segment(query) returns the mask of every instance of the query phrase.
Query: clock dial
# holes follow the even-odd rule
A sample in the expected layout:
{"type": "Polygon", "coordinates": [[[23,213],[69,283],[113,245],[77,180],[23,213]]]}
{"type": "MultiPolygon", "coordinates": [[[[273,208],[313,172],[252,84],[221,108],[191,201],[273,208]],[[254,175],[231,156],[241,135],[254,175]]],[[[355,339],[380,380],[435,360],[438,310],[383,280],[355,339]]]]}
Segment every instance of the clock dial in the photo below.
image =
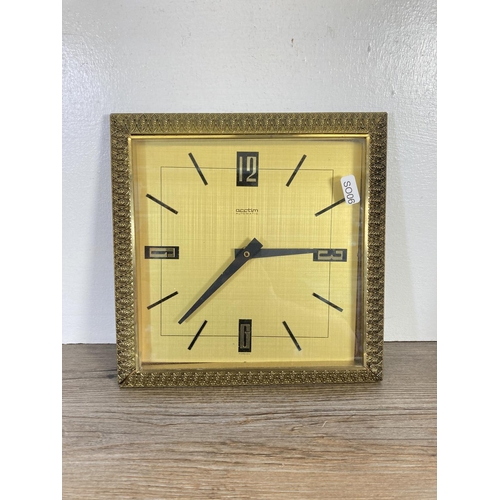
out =
{"type": "Polygon", "coordinates": [[[131,138],[135,253],[135,284],[138,352],[140,366],[145,369],[172,367],[236,368],[352,366],[359,356],[363,337],[360,277],[363,261],[363,217],[366,156],[366,140],[354,137],[317,136],[255,136],[248,138],[233,136],[165,136],[131,138]],[[360,194],[360,200],[352,203],[341,183],[347,175],[360,194]]]}

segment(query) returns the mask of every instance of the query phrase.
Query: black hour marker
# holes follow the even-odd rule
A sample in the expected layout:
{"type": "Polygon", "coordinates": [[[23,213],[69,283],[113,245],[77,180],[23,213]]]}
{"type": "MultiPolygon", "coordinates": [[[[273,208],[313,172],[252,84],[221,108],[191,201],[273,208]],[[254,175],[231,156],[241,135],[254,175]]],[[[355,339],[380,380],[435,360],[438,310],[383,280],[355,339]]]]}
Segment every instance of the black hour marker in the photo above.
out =
{"type": "Polygon", "coordinates": [[[347,249],[342,249],[332,248],[330,249],[315,249],[313,256],[313,260],[317,262],[347,262],[347,249]]]}
{"type": "Polygon", "coordinates": [[[200,177],[204,184],[207,185],[208,183],[205,178],[203,174],[192,153],[190,153],[188,154],[200,177]]]}
{"type": "Polygon", "coordinates": [[[207,320],[205,320],[189,345],[188,350],[191,350],[201,333],[205,327],[207,323],[207,320]]]}
{"type": "Polygon", "coordinates": [[[291,186],[290,185],[304,161],[306,159],[306,155],[304,154],[296,167],[294,171],[290,177],[286,184],[287,187],[291,186]]]}
{"type": "Polygon", "coordinates": [[[147,307],[148,310],[168,300],[178,294],[178,292],[176,291],[171,294],[163,298],[152,304],[148,306],[147,307]]]}
{"type": "Polygon", "coordinates": [[[346,201],[345,200],[344,198],[340,200],[325,208],[321,210],[316,213],[315,214],[316,217],[332,209],[338,205],[346,201]]]}
{"type": "Polygon", "coordinates": [[[252,328],[252,319],[239,319],[238,344],[238,352],[251,352],[252,328]]]}
{"type": "Polygon", "coordinates": [[[283,324],[289,335],[292,340],[299,351],[301,351],[301,348],[299,344],[294,335],[285,321],[283,321],[283,324]]]}
{"type": "Polygon", "coordinates": [[[237,160],[236,171],[237,175],[236,180],[236,185],[246,187],[258,187],[259,169],[259,152],[237,152],[237,160]]]}
{"type": "Polygon", "coordinates": [[[175,214],[178,214],[178,211],[169,206],[168,205],[149,194],[146,194],[146,197],[175,214]]]}
{"type": "Polygon", "coordinates": [[[311,294],[318,299],[322,301],[332,307],[341,312],[343,311],[343,309],[329,301],[323,297],[315,293],[311,294]]]}
{"type": "Polygon", "coordinates": [[[179,259],[179,246],[145,246],[145,259],[179,259]]]}

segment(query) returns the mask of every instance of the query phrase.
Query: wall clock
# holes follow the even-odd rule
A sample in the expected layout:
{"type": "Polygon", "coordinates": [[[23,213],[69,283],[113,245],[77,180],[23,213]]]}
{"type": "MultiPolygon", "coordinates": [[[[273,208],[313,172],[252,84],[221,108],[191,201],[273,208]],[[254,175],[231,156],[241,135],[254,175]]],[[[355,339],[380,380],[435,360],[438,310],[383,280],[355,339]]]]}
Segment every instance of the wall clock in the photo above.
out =
{"type": "Polygon", "coordinates": [[[382,378],[386,135],[386,113],[308,113],[298,114],[111,114],[111,135],[118,381],[123,386],[278,384],[376,381],[382,378]]]}

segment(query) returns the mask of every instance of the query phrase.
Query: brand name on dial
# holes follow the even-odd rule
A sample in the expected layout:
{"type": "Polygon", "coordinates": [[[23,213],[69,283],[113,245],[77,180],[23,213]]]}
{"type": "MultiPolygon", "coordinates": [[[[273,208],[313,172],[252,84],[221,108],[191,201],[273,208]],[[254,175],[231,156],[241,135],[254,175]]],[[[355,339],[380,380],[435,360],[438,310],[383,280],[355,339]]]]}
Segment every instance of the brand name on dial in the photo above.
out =
{"type": "Polygon", "coordinates": [[[257,215],[259,211],[257,208],[236,208],[236,214],[243,215],[249,215],[249,214],[253,215],[257,215]]]}

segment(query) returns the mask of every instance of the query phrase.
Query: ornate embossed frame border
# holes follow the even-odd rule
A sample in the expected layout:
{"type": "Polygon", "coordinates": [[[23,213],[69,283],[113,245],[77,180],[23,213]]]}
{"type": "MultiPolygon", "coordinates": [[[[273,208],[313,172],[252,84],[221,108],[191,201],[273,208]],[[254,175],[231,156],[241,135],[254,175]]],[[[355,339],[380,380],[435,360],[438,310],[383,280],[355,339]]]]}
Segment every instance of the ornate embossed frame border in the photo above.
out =
{"type": "Polygon", "coordinates": [[[245,385],[358,382],[372,382],[382,380],[383,339],[384,267],[387,113],[274,113],[270,114],[112,114],[110,118],[114,249],[115,293],[118,383],[122,386],[136,387],[167,386],[245,385]],[[363,135],[367,136],[369,162],[368,169],[366,232],[367,238],[366,256],[365,311],[366,328],[363,366],[350,369],[320,370],[280,370],[198,371],[142,371],[137,369],[135,330],[133,249],[131,191],[132,193],[128,141],[132,135],[217,134],[318,134],[363,135]]]}

